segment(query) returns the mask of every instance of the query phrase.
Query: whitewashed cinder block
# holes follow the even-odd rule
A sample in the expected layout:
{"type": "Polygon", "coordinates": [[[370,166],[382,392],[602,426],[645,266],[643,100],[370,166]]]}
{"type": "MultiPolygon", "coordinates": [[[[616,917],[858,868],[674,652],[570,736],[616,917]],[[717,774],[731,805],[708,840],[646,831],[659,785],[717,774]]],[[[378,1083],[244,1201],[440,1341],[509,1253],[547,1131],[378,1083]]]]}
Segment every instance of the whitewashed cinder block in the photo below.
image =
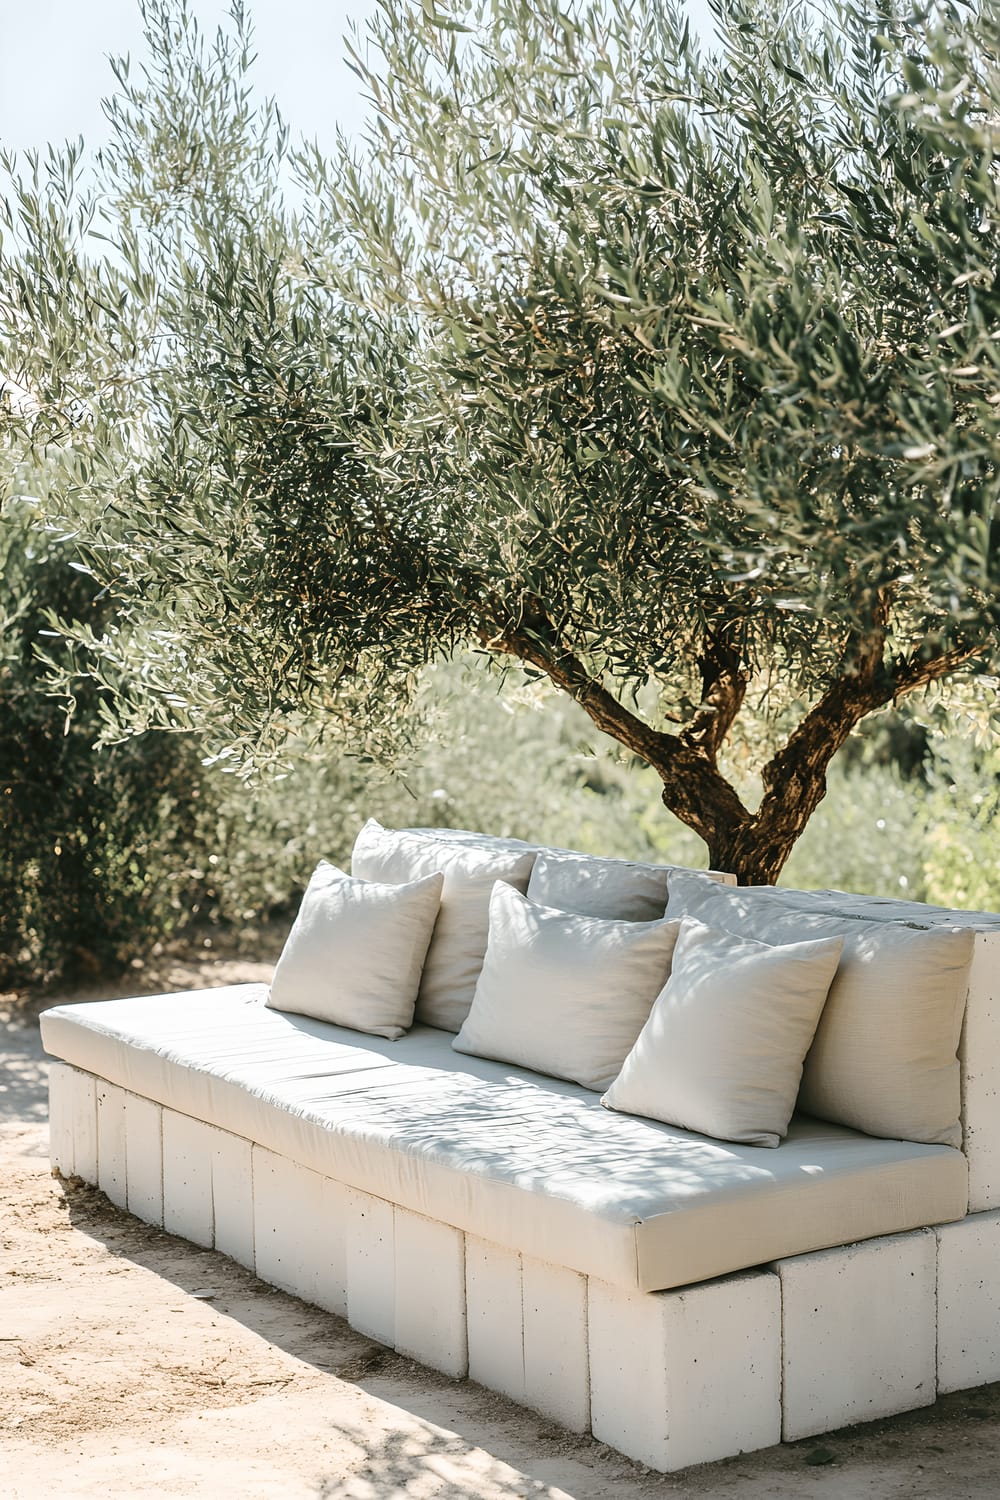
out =
{"type": "Polygon", "coordinates": [[[395,1206],[394,1217],[395,1347],[397,1351],[454,1378],[462,1378],[468,1370],[464,1236],[460,1230],[395,1206]]]}
{"type": "Polygon", "coordinates": [[[781,1439],[780,1287],[777,1276],[764,1272],[726,1277],[673,1292],[634,1293],[592,1278],[589,1282],[589,1323],[592,1431],[596,1438],[659,1470],[667,1472],[772,1445],[781,1439]]]}
{"type": "Polygon", "coordinates": [[[98,1080],[96,1089],[98,1152],[98,1185],[111,1201],[123,1209],[127,1207],[125,1091],[103,1080],[98,1080]]]}
{"type": "Polygon", "coordinates": [[[214,1244],[214,1228],[212,1193],[212,1165],[213,1131],[207,1124],[166,1108],[163,1112],[162,1129],[164,1212],[163,1228],[208,1249],[214,1244]]]}
{"type": "Polygon", "coordinates": [[[309,1200],[313,1174],[304,1167],[256,1144],[252,1150],[254,1222],[254,1261],[257,1274],[264,1280],[299,1297],[308,1298],[315,1282],[315,1266],[310,1254],[309,1236],[311,1205],[309,1200]]]}
{"type": "Polygon", "coordinates": [[[932,1231],[922,1230],[785,1259],[775,1264],[782,1283],[784,1371],[784,1439],[789,1441],[932,1404],[936,1393],[936,1239],[932,1231]]]}
{"type": "Polygon", "coordinates": [[[525,1404],[576,1432],[588,1432],[590,1427],[590,1390],[586,1278],[569,1270],[525,1256],[522,1260],[522,1283],[524,1390],[525,1404]]]}
{"type": "Polygon", "coordinates": [[[52,1167],[66,1178],[75,1175],[74,1099],[76,1087],[75,1070],[67,1065],[55,1062],[50,1065],[48,1085],[49,1113],[49,1154],[52,1167]]]}
{"type": "Polygon", "coordinates": [[[470,1378],[522,1404],[525,1399],[525,1384],[521,1261],[520,1255],[471,1235],[466,1235],[466,1290],[470,1378]]]}
{"type": "Polygon", "coordinates": [[[85,1182],[96,1186],[98,1178],[97,1080],[94,1075],[77,1069],[71,1069],[71,1095],[72,1127],[74,1147],[74,1174],[85,1182]]]}
{"type": "Polygon", "coordinates": [[[352,1188],[347,1194],[345,1236],[347,1283],[347,1318],[352,1328],[394,1348],[396,1333],[395,1296],[394,1208],[391,1203],[352,1188]]]}
{"type": "Polygon", "coordinates": [[[97,1079],[91,1074],[59,1062],[52,1062],[49,1068],[50,1161],[63,1177],[75,1176],[96,1186],[98,1179],[97,1079]]]}
{"type": "Polygon", "coordinates": [[[249,1269],[254,1270],[254,1242],[252,1164],[251,1142],[219,1129],[212,1129],[212,1146],[211,1173],[215,1248],[249,1269]]]}
{"type": "Polygon", "coordinates": [[[81,1073],[78,1068],[72,1068],[73,1172],[84,1182],[97,1183],[97,1082],[92,1073],[81,1073]]]}
{"type": "Polygon", "coordinates": [[[338,1315],[345,1315],[347,1307],[344,1233],[349,1189],[258,1145],[252,1147],[254,1262],[258,1277],[338,1315]]]}
{"type": "Polygon", "coordinates": [[[964,1141],[963,1147],[969,1163],[970,1213],[1000,1208],[1000,930],[977,932],[969,979],[969,986],[960,1056],[962,1075],[964,1141]]]}
{"type": "Polygon", "coordinates": [[[938,1390],[943,1393],[1000,1381],[1000,1213],[976,1214],[962,1221],[937,1228],[938,1251],[937,1316],[938,1390]]]}
{"type": "Polygon", "coordinates": [[[161,1130],[162,1110],[160,1104],[130,1092],[125,1097],[126,1195],[128,1211],[148,1223],[158,1225],[163,1224],[163,1192],[161,1130]]]}
{"type": "Polygon", "coordinates": [[[319,1257],[312,1299],[322,1309],[344,1318],[348,1318],[347,1228],[350,1218],[351,1189],[331,1179],[316,1174],[318,1187],[312,1209],[319,1257]]]}

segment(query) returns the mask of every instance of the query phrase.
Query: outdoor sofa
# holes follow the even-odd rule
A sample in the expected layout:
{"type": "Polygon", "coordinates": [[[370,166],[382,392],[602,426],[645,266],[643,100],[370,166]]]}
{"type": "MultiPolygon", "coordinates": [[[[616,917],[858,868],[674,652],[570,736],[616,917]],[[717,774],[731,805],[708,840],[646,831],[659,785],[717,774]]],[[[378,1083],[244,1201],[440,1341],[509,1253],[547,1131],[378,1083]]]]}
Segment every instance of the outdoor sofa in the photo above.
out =
{"type": "Polygon", "coordinates": [[[385,830],[372,821],[360,833],[352,870],[400,916],[391,930],[364,908],[343,948],[323,946],[330,901],[354,900],[361,884],[321,865],[275,975],[273,994],[261,985],[57,1007],[41,1017],[51,1068],[51,1137],[54,1168],[100,1186],[113,1201],[146,1221],[229,1255],[264,1279],[346,1319],[357,1330],[453,1378],[466,1376],[664,1472],[933,1403],[936,1395],[1000,1378],[1000,917],[838,893],[731,887],[725,877],[604,860],[451,830],[385,830]],[[802,1089],[790,1124],[755,1136],[777,1096],[770,1087],[777,1020],[799,1047],[776,1090],[802,1089]],[[365,993],[374,1035],[323,1019],[324,995],[365,993]],[[650,1031],[679,965],[681,933],[699,1004],[685,1014],[683,985],[664,1012],[668,1047],[650,1031]],[[669,927],[675,970],[657,1003],[627,988],[637,962],[648,986],[669,927]],[[395,971],[416,1021],[379,1012],[395,971]],[[610,1108],[641,1045],[648,1046],[622,1107],[610,1108]],[[757,978],[756,1001],[739,1011],[743,967],[757,978]],[[819,1012],[798,1006],[807,981],[823,989],[819,1012]]]}

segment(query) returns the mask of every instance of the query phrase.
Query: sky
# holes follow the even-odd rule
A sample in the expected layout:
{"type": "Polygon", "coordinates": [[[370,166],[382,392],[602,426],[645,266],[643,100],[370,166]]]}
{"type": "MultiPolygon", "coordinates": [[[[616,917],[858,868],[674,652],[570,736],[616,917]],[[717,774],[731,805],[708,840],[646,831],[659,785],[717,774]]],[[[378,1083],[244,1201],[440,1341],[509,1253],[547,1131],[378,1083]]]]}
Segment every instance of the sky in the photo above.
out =
{"type": "MultiPolygon", "coordinates": [[[[83,135],[87,144],[99,144],[107,135],[99,101],[115,88],[107,57],[127,53],[137,60],[143,55],[142,31],[136,0],[0,0],[0,145],[20,150],[83,135]]],[[[374,0],[248,0],[247,9],[253,19],[258,60],[254,71],[261,95],[274,95],[295,133],[331,142],[338,124],[354,135],[363,127],[366,109],[357,78],[345,65],[342,38],[353,22],[362,25],[375,8],[374,0]]],[[[190,9],[210,35],[229,12],[228,0],[191,0],[190,9]]]]}
{"type": "MultiPolygon", "coordinates": [[[[19,151],[82,136],[88,146],[98,146],[107,136],[99,101],[115,87],[107,56],[129,53],[137,60],[142,54],[141,28],[136,0],[0,0],[0,146],[19,151]]],[[[375,8],[375,0],[246,0],[253,19],[258,57],[255,74],[261,96],[274,96],[294,135],[318,139],[321,146],[331,146],[338,125],[354,136],[363,130],[367,109],[358,80],[345,63],[342,39],[353,23],[361,27],[375,8]]],[[[206,31],[213,32],[228,10],[228,0],[190,0],[190,8],[206,31]]],[[[689,0],[692,25],[703,30],[708,16],[706,0],[689,0]]]]}

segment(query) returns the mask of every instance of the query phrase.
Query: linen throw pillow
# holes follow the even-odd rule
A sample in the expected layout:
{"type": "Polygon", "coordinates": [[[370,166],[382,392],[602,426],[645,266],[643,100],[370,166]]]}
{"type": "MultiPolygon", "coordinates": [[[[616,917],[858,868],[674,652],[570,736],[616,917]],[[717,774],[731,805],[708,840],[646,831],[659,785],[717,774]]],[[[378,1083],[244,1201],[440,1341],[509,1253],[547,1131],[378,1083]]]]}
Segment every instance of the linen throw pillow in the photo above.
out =
{"type": "Polygon", "coordinates": [[[593,1090],[604,1090],[616,1077],[666,979],[679,924],[662,919],[647,923],[600,919],[538,906],[510,887],[498,881],[490,899],[489,940],[473,1003],[453,1047],[460,1052],[497,1059],[578,1083],[593,1090]]]}
{"type": "MultiPolygon", "coordinates": [[[[530,900],[564,911],[599,917],[640,921],[656,920],[663,917],[667,903],[669,879],[677,868],[588,855],[572,851],[543,849],[537,854],[526,893],[530,900]]],[[[713,880],[728,882],[734,877],[708,872],[713,880]]]]}
{"type": "Polygon", "coordinates": [[[326,861],[321,861],[309,882],[298,913],[276,967],[266,1004],[273,1008],[296,1013],[395,1040],[411,1025],[423,964],[439,907],[444,878],[438,873],[408,884],[390,885],[353,878],[326,861]]]}
{"type": "Polygon", "coordinates": [[[417,1021],[454,1032],[459,1031],[471,1004],[487,944],[490,894],[498,878],[522,891],[526,890],[536,852],[532,846],[460,833],[456,839],[450,839],[448,830],[388,830],[371,818],[357,835],[352,858],[352,872],[356,877],[392,884],[413,881],[440,872],[444,877],[440,909],[421,978],[415,1015],[417,1021]]]}
{"type": "Polygon", "coordinates": [[[610,1109],[652,1118],[709,1136],[750,1145],[776,1147],[786,1132],[795,1106],[805,1055],[810,1045],[844,944],[839,937],[775,947],[685,919],[681,924],[669,977],[620,1073],[600,1102],[610,1109]]]}
{"type": "Polygon", "coordinates": [[[690,915],[703,922],[772,944],[839,936],[845,940],[840,964],[805,1064],[798,1105],[801,1111],[881,1137],[960,1147],[961,1140],[958,1048],[975,933],[956,928],[921,929],[810,909],[808,893],[803,893],[804,910],[792,906],[796,893],[782,890],[780,901],[768,888],[724,889],[696,873],[684,873],[671,880],[668,916],[690,915]]]}

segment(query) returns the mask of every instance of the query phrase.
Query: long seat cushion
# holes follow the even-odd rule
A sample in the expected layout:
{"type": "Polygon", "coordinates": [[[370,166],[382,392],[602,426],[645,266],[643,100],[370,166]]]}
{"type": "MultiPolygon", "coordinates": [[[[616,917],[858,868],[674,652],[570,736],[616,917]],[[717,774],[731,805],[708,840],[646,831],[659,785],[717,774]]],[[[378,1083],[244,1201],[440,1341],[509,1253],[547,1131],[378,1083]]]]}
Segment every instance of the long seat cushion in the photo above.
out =
{"type": "Polygon", "coordinates": [[[967,1162],[955,1148],[870,1138],[845,1127],[799,1117],[778,1149],[733,1145],[639,1118],[609,1114],[592,1091],[501,1063],[455,1054],[450,1033],[419,1025],[395,1043],[266,1007],[264,986],[246,985],[216,990],[56,1007],[42,1016],[43,1041],[51,1055],[170,1108],[252,1140],[318,1173],[509,1248],[633,1289],[651,1291],[687,1284],[802,1252],[963,1217],[967,1207],[967,1162]]]}

